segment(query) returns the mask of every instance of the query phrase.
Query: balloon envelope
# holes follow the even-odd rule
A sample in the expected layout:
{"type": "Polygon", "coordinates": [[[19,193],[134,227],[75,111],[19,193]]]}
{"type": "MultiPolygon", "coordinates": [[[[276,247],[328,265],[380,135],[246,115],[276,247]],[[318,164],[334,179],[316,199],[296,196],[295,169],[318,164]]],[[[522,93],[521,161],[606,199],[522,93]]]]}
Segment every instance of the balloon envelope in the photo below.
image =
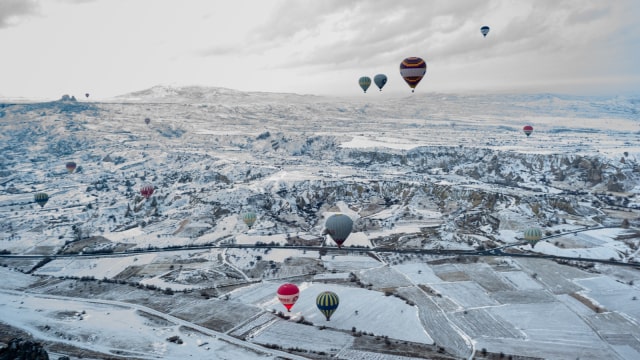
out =
{"type": "Polygon", "coordinates": [[[48,202],[49,197],[47,193],[46,193],[40,192],[42,193],[36,193],[34,196],[34,200],[36,203],[42,207],[48,202]]]}
{"type": "Polygon", "coordinates": [[[66,168],[69,173],[73,173],[75,170],[77,166],[75,162],[71,161],[72,162],[67,162],[65,166],[66,168]]]}
{"type": "Polygon", "coordinates": [[[299,295],[299,288],[295,284],[289,283],[285,283],[278,288],[277,293],[278,300],[284,305],[286,309],[290,312],[292,307],[298,299],[299,295]]]}
{"type": "Polygon", "coordinates": [[[530,136],[530,135],[533,131],[533,127],[529,125],[527,125],[523,127],[523,130],[526,135],[526,136],[530,136]]]}
{"type": "Polygon", "coordinates": [[[325,316],[327,321],[329,321],[331,316],[337,308],[339,304],[339,297],[334,292],[326,291],[319,294],[316,299],[316,304],[318,308],[325,316]]]}
{"type": "Polygon", "coordinates": [[[403,78],[408,85],[413,89],[417,86],[422,79],[426,73],[427,67],[426,62],[422,59],[418,57],[408,57],[401,62],[400,67],[400,73],[403,78]]]}
{"type": "Polygon", "coordinates": [[[532,227],[531,228],[527,228],[524,232],[523,236],[525,241],[527,241],[532,247],[533,248],[538,241],[542,238],[542,231],[540,228],[532,227]]]}
{"type": "Polygon", "coordinates": [[[147,123],[147,126],[150,122],[150,117],[149,119],[148,117],[144,119],[146,125],[147,123]]]}
{"type": "Polygon", "coordinates": [[[374,82],[376,85],[380,90],[380,92],[387,82],[387,76],[383,74],[378,74],[374,76],[374,82]]]}
{"type": "Polygon", "coordinates": [[[243,221],[250,229],[252,226],[255,222],[257,218],[256,214],[253,212],[248,212],[243,215],[243,221]]]}
{"type": "Polygon", "coordinates": [[[482,26],[480,30],[484,38],[489,33],[490,29],[488,26],[482,26]]]}
{"type": "Polygon", "coordinates": [[[326,220],[325,225],[325,230],[331,237],[338,246],[340,248],[352,231],[353,223],[352,219],[346,215],[342,214],[333,214],[326,220]]]}
{"type": "Polygon", "coordinates": [[[364,76],[359,78],[359,84],[360,86],[366,94],[367,89],[370,87],[371,83],[371,78],[366,76],[364,76]]]}
{"type": "Polygon", "coordinates": [[[141,186],[140,191],[141,195],[146,199],[148,199],[154,192],[154,186],[149,184],[148,184],[141,186]]]}

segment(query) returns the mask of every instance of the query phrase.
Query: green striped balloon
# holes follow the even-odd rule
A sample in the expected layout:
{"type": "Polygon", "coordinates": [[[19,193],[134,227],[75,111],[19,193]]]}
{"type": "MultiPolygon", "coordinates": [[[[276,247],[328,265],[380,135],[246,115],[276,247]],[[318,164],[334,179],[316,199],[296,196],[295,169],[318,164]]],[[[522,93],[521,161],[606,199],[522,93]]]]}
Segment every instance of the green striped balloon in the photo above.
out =
{"type": "Polygon", "coordinates": [[[359,78],[359,84],[360,86],[366,94],[367,89],[370,87],[372,81],[370,77],[366,76],[364,76],[359,78]]]}
{"type": "Polygon", "coordinates": [[[248,212],[243,215],[243,220],[246,225],[250,228],[251,228],[257,219],[257,215],[253,212],[248,212]]]}
{"type": "Polygon", "coordinates": [[[42,207],[48,202],[49,198],[48,194],[43,192],[39,193],[36,193],[34,196],[34,201],[39,205],[42,207]]]}
{"type": "Polygon", "coordinates": [[[316,299],[316,304],[318,308],[325,316],[327,321],[330,321],[330,318],[337,308],[339,304],[339,300],[338,295],[330,291],[326,291],[319,294],[316,299]]]}
{"type": "Polygon", "coordinates": [[[532,247],[533,248],[538,241],[542,238],[542,231],[540,228],[534,227],[530,227],[532,228],[527,228],[524,232],[523,236],[525,241],[527,241],[532,247]]]}

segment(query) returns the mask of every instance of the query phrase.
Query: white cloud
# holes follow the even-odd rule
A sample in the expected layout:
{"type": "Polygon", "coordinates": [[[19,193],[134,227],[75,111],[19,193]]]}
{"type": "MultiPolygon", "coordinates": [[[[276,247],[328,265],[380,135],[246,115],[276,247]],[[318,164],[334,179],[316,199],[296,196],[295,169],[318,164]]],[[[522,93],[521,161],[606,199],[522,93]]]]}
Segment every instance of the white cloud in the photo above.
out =
{"type": "Polygon", "coordinates": [[[38,7],[37,0],[3,0],[0,4],[0,29],[14,25],[17,25],[23,17],[37,13],[38,7]]]}
{"type": "MultiPolygon", "coordinates": [[[[603,1],[540,0],[529,2],[498,0],[479,1],[365,0],[343,1],[254,0],[241,2],[193,0],[184,2],[149,0],[129,1],[119,0],[69,1],[41,2],[38,17],[29,17],[11,27],[0,28],[0,40],[3,44],[4,66],[12,69],[0,85],[0,93],[6,96],[46,96],[57,98],[61,93],[88,92],[110,96],[160,84],[193,84],[228,87],[235,89],[326,94],[358,94],[357,78],[384,72],[390,77],[386,91],[409,91],[398,75],[398,65],[405,56],[421,56],[427,61],[429,69],[419,91],[526,90],[551,92],[584,90],[586,86],[614,91],[637,88],[639,26],[636,21],[640,5],[635,0],[603,1]],[[478,29],[489,24],[492,32],[484,39],[478,29]]],[[[37,6],[20,7],[21,1],[14,1],[9,12],[17,15],[34,13],[37,6]]]]}

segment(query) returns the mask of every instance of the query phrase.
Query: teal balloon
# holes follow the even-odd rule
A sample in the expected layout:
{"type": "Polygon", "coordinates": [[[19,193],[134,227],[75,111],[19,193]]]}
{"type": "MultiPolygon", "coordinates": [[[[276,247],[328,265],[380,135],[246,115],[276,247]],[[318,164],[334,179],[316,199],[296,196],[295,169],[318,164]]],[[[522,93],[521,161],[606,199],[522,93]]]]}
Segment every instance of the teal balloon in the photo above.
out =
{"type": "Polygon", "coordinates": [[[339,303],[339,297],[334,292],[326,291],[319,294],[316,299],[316,303],[317,307],[325,316],[327,321],[330,321],[330,318],[335,311],[338,307],[339,303]]]}
{"type": "Polygon", "coordinates": [[[374,82],[379,89],[381,91],[387,82],[387,76],[383,74],[378,74],[374,76],[374,82]]]}
{"type": "Polygon", "coordinates": [[[371,78],[366,76],[362,76],[364,77],[360,77],[359,82],[360,87],[362,88],[365,93],[370,86],[372,81],[371,82],[371,78]]]}
{"type": "Polygon", "coordinates": [[[353,222],[351,218],[346,215],[342,214],[333,214],[326,220],[325,225],[325,232],[329,234],[337,245],[340,248],[352,231],[353,226],[353,222]]]}

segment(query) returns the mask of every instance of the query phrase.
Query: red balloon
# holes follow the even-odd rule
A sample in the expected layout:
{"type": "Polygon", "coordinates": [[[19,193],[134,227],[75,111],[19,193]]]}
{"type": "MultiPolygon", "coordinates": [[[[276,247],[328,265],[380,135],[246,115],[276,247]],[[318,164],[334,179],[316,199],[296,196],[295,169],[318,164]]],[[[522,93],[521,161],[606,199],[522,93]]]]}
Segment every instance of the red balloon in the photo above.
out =
{"type": "Polygon", "coordinates": [[[299,295],[299,288],[295,284],[289,283],[285,283],[279,287],[277,291],[277,295],[279,300],[285,307],[290,313],[291,308],[295,303],[298,299],[299,295]]]}
{"type": "Polygon", "coordinates": [[[153,194],[154,190],[155,190],[153,185],[146,184],[148,185],[144,185],[140,188],[140,192],[143,197],[147,199],[153,194]]]}
{"type": "Polygon", "coordinates": [[[524,134],[525,133],[528,137],[533,131],[533,127],[529,125],[527,125],[523,127],[524,134]]]}
{"type": "Polygon", "coordinates": [[[69,173],[73,173],[75,170],[77,166],[75,162],[71,161],[66,163],[66,168],[69,173]]]}

